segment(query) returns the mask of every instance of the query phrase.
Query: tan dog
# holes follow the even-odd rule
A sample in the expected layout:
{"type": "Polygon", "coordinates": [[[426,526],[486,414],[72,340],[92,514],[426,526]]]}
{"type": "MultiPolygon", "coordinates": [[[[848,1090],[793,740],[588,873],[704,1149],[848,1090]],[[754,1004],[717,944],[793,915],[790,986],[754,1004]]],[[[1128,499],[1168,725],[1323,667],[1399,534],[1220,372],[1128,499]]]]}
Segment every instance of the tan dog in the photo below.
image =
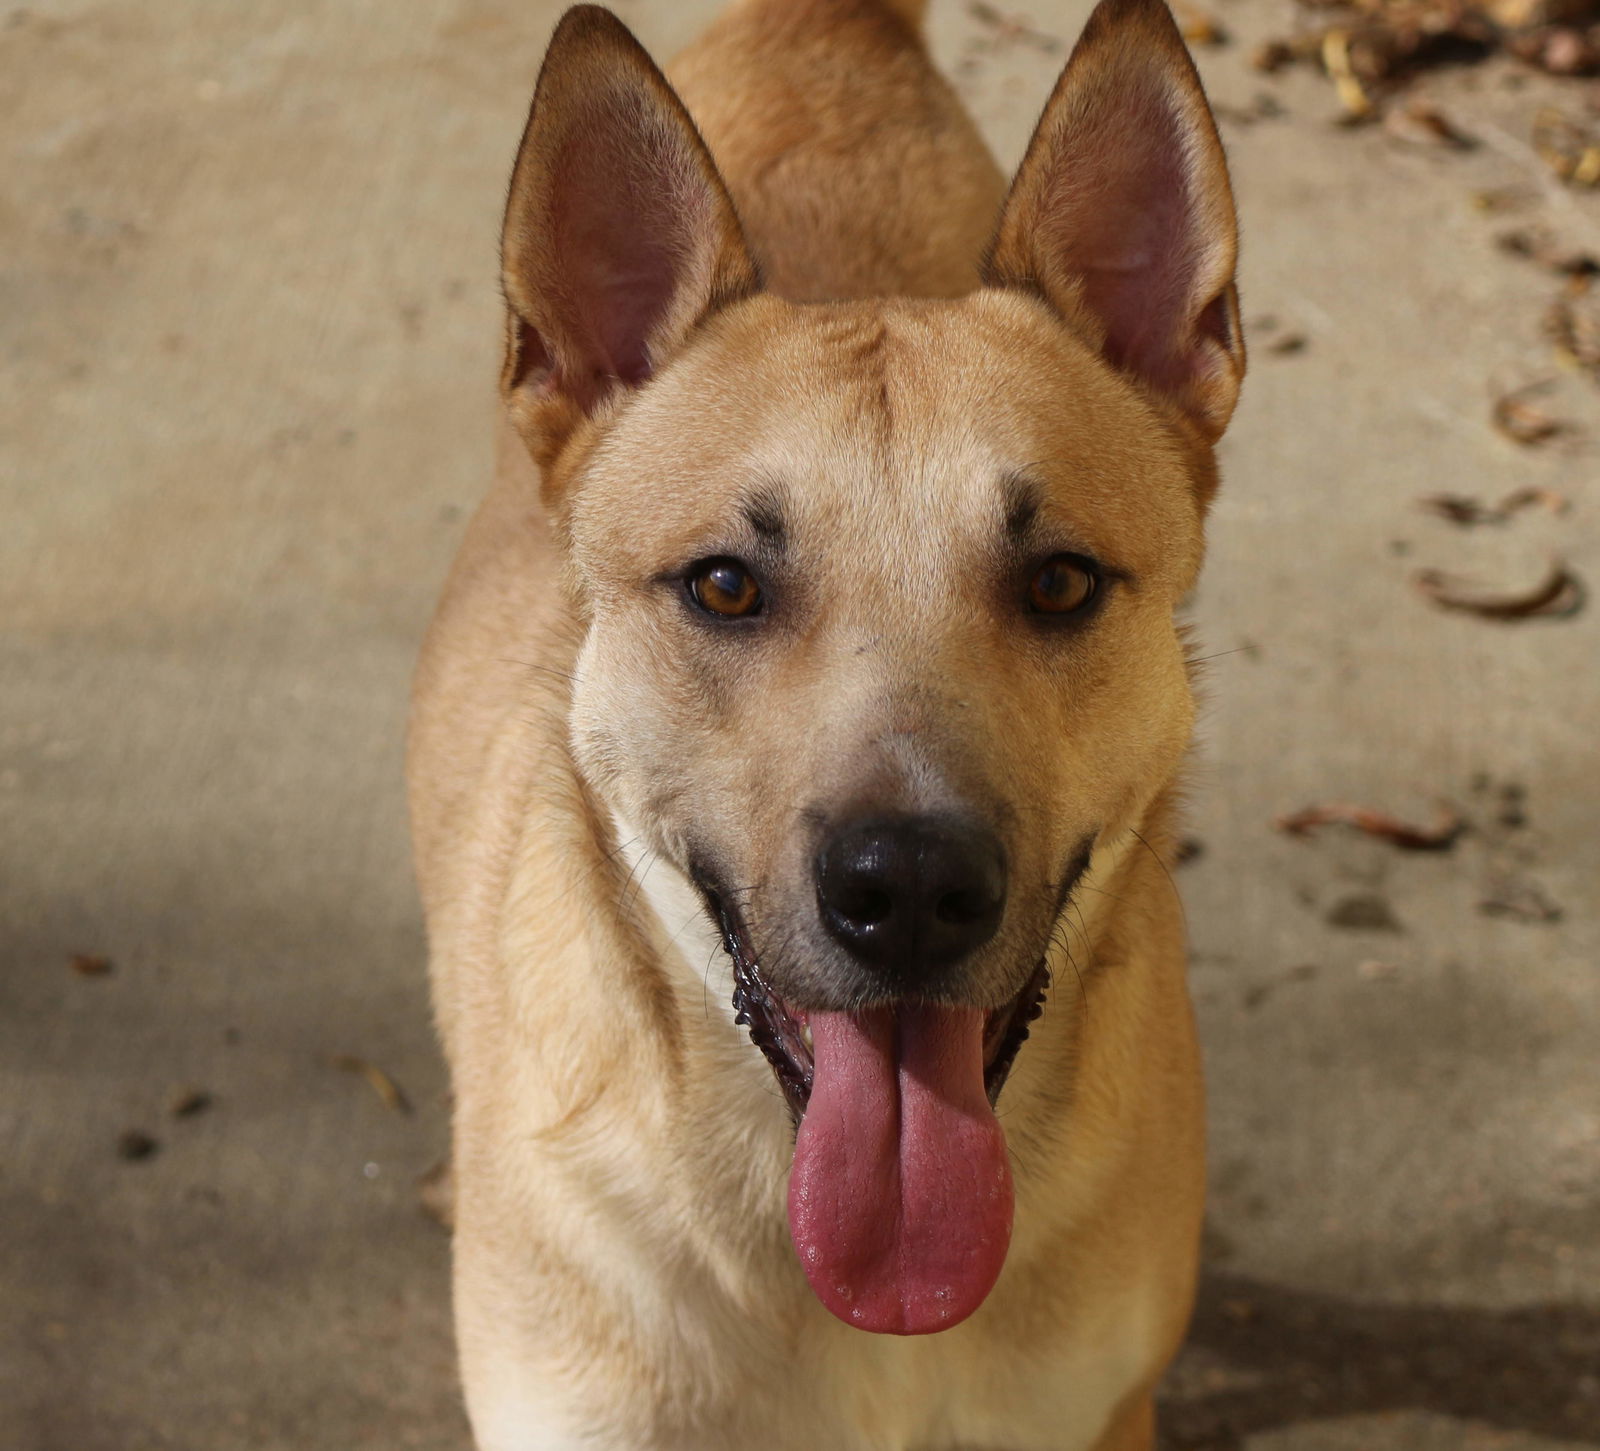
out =
{"type": "Polygon", "coordinates": [[[594,6],[570,11],[552,40],[512,182],[504,239],[506,438],[500,475],[457,560],[418,673],[409,777],[439,1020],[455,1083],[456,1315],[468,1406],[483,1450],[1130,1451],[1153,1444],[1152,1390],[1183,1335],[1194,1282],[1203,1188],[1202,1099],[1177,903],[1163,863],[1194,710],[1177,605],[1196,577],[1219,437],[1245,367],[1234,296],[1234,217],[1222,151],[1194,69],[1161,0],[1104,0],[1065,71],[1010,192],[918,39],[919,0],[741,0],[676,67],[677,94],[618,21],[594,6]]]}

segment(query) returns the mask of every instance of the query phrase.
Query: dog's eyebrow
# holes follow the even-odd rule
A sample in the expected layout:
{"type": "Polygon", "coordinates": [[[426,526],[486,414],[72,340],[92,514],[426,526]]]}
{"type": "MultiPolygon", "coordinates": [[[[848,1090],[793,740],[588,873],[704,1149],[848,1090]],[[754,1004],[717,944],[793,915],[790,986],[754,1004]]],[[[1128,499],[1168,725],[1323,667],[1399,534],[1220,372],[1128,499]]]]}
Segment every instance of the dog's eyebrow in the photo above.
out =
{"type": "Polygon", "coordinates": [[[1013,541],[1019,542],[1026,536],[1040,509],[1040,497],[1037,487],[1024,475],[1013,473],[1007,475],[1002,482],[1006,508],[1005,517],[1005,528],[1008,535],[1013,541]]]}
{"type": "Polygon", "coordinates": [[[781,495],[774,487],[766,487],[749,496],[742,505],[742,513],[753,531],[765,542],[780,552],[786,546],[787,532],[781,495]]]}

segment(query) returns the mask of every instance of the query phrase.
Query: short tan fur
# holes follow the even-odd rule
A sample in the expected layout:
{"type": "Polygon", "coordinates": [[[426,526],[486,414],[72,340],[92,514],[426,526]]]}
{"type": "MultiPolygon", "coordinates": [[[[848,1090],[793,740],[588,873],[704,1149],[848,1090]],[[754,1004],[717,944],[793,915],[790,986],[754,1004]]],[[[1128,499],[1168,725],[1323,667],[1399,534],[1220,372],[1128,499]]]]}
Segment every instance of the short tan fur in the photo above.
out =
{"type": "Polygon", "coordinates": [[[453,568],[417,672],[408,774],[437,1015],[453,1078],[456,1314],[466,1398],[481,1451],[785,1451],[1149,1451],[1152,1389],[1182,1338],[1193,1293],[1203,1192],[1203,1106],[1179,909],[1165,862],[1194,713],[1190,663],[1174,613],[1199,572],[1218,439],[1245,368],[1233,282],[1235,231],[1225,161],[1193,67],[1161,0],[1106,0],[1090,21],[1010,190],[922,45],[918,0],[738,0],[664,77],[618,21],[592,5],[569,12],[553,39],[513,178],[504,238],[507,333],[501,466],[453,568]],[[960,812],[999,842],[1009,882],[999,922],[926,995],[997,1012],[1046,960],[1055,986],[997,1101],[1015,1188],[1015,1223],[1000,1280],[963,1324],[915,1338],[864,1334],[828,1314],[809,1290],[784,1217],[795,1129],[767,1064],[732,1018],[730,969],[706,901],[736,897],[749,947],[786,1003],[818,1014],[891,1000],[818,923],[818,835],[868,808],[908,819],[960,812]],[[1092,560],[1097,599],[1083,619],[1041,622],[1025,604],[1042,559],[1092,560]],[[749,560],[765,606],[750,620],[715,620],[694,606],[697,560],[749,560]]]}

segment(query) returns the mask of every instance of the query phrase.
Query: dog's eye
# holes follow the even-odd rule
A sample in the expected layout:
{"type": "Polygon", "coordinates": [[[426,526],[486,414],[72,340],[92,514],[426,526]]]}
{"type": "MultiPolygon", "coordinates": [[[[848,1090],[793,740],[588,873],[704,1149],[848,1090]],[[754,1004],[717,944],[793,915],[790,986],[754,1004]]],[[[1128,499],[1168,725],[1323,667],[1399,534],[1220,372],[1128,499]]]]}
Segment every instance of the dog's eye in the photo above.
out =
{"type": "Polygon", "coordinates": [[[1087,562],[1071,555],[1057,555],[1048,560],[1033,577],[1027,591],[1028,607],[1037,614],[1066,615],[1083,610],[1095,597],[1099,588],[1099,577],[1087,562]]]}
{"type": "Polygon", "coordinates": [[[694,566],[687,580],[688,591],[695,604],[708,613],[727,618],[749,617],[759,613],[763,603],[762,593],[750,571],[740,561],[717,557],[694,566]]]}

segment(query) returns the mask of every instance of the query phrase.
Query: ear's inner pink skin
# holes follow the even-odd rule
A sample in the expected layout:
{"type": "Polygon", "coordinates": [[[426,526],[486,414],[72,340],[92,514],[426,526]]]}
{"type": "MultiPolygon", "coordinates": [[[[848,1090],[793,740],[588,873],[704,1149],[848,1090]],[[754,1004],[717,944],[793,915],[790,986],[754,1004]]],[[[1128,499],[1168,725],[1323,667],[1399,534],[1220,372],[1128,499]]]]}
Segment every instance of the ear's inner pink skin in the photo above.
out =
{"type": "MultiPolygon", "coordinates": [[[[635,387],[648,379],[651,370],[646,343],[671,301],[682,267],[670,240],[683,223],[678,216],[655,214],[662,204],[660,189],[638,184],[638,177],[673,174],[670,155],[638,157],[635,138],[617,136],[609,129],[597,128],[565,147],[554,177],[561,203],[552,212],[573,283],[570,325],[597,369],[635,387]],[[618,184],[624,178],[636,182],[631,187],[618,184]]],[[[681,210],[689,214],[692,198],[673,198],[681,210]]]]}
{"type": "Polygon", "coordinates": [[[1010,1243],[1013,1191],[1004,1137],[984,1090],[985,1013],[980,1009],[903,1005],[856,1014],[810,1013],[815,1070],[810,1101],[799,1131],[788,1197],[791,1234],[808,1280],[824,1306],[840,1319],[863,1330],[909,1335],[942,1331],[965,1319],[983,1302],[999,1276],[1010,1243]]]}

